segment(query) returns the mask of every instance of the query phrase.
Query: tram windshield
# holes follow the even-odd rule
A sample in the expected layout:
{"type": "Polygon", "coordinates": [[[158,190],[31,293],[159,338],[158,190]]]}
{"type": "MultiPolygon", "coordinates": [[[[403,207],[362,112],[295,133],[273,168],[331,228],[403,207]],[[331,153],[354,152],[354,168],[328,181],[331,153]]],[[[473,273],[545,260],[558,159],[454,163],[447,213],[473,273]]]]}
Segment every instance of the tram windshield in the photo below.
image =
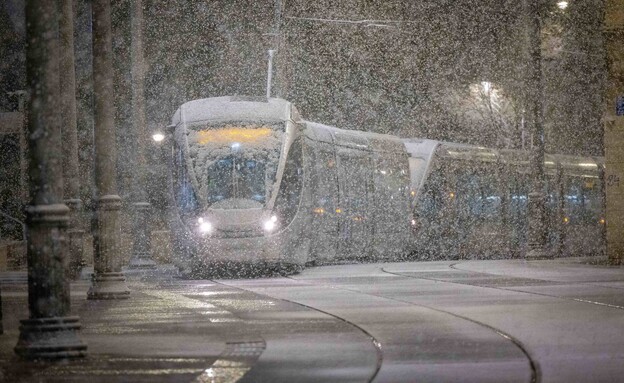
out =
{"type": "Polygon", "coordinates": [[[208,207],[219,209],[236,209],[261,208],[269,198],[275,178],[282,140],[285,129],[285,123],[265,123],[233,122],[216,125],[204,124],[190,127],[188,131],[189,152],[199,185],[199,194],[208,207]]]}
{"type": "Polygon", "coordinates": [[[210,205],[220,201],[229,200],[237,205],[242,203],[241,199],[264,203],[266,198],[266,159],[246,158],[243,156],[231,156],[215,160],[208,168],[207,201],[210,205]]]}

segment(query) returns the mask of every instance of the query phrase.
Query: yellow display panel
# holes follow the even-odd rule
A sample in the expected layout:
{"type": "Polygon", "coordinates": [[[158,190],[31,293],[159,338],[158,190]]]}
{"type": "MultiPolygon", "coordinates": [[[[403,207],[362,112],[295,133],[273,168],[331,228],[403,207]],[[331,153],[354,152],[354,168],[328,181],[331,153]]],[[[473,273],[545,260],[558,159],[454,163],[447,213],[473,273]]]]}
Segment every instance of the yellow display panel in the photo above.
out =
{"type": "Polygon", "coordinates": [[[271,128],[264,126],[253,128],[248,128],[232,126],[227,126],[222,128],[198,131],[197,143],[201,145],[212,144],[230,144],[235,142],[242,143],[252,143],[269,136],[272,132],[271,128]]]}

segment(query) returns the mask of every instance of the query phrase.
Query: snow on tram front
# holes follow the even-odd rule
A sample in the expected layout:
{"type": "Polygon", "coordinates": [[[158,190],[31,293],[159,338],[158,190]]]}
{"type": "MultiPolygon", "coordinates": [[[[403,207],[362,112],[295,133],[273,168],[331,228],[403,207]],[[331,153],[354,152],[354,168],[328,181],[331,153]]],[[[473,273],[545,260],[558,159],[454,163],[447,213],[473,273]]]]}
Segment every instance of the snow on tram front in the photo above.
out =
{"type": "Polygon", "coordinates": [[[179,220],[174,230],[175,246],[181,259],[181,267],[188,273],[202,275],[215,273],[219,275],[253,274],[255,270],[277,267],[287,273],[304,267],[306,252],[297,252],[291,239],[299,234],[305,225],[304,218],[297,215],[303,180],[302,149],[301,141],[302,129],[300,117],[293,105],[285,100],[224,97],[188,101],[178,109],[172,118],[174,155],[173,164],[173,188],[179,220]]]}

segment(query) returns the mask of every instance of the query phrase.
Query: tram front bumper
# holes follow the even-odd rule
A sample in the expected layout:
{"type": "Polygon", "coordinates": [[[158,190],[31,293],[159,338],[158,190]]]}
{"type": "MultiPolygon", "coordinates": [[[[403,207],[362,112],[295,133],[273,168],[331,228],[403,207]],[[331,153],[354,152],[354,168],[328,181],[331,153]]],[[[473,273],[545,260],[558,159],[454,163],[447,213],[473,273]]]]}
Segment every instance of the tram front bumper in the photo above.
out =
{"type": "Polygon", "coordinates": [[[276,262],[280,260],[280,255],[279,246],[280,240],[279,236],[262,237],[230,238],[207,237],[199,239],[197,245],[197,257],[207,262],[225,262],[223,261],[252,263],[261,261],[272,262],[276,262]]]}

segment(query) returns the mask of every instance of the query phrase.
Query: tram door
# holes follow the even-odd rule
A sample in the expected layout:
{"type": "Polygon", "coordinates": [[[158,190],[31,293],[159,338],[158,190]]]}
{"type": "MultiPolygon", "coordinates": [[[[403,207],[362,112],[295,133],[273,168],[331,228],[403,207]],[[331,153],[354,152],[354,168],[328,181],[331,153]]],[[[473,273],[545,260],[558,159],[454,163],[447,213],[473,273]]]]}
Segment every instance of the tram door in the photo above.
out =
{"type": "Polygon", "coordinates": [[[373,177],[374,185],[374,201],[369,212],[374,214],[373,224],[374,246],[376,256],[387,258],[406,254],[409,242],[410,224],[411,215],[409,213],[410,206],[408,198],[409,182],[407,163],[407,159],[399,154],[402,147],[396,148],[393,152],[377,152],[375,158],[375,168],[373,177]]]}
{"type": "Polygon", "coordinates": [[[372,178],[370,152],[349,148],[338,147],[337,152],[339,175],[339,205],[335,211],[340,218],[340,223],[338,240],[339,252],[340,257],[346,257],[350,259],[364,259],[368,257],[371,249],[372,233],[372,223],[373,215],[368,213],[372,202],[372,178]]]}
{"type": "Polygon", "coordinates": [[[337,169],[334,148],[327,143],[315,142],[310,144],[310,148],[307,152],[310,158],[311,171],[307,174],[311,175],[312,201],[312,212],[313,216],[312,227],[314,240],[311,242],[313,258],[319,263],[330,261],[336,257],[338,228],[339,224],[337,211],[339,198],[337,169]]]}

